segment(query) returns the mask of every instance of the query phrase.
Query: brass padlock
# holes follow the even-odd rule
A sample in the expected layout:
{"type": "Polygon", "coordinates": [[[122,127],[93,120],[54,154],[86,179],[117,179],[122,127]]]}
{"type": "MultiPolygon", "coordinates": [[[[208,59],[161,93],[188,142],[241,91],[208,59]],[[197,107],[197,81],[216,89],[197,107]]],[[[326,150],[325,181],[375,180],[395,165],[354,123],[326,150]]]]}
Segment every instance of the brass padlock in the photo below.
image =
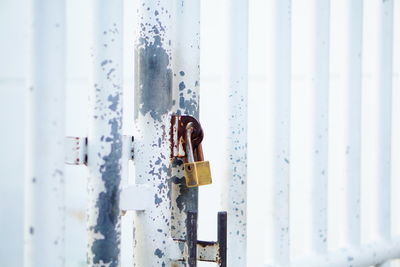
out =
{"type": "Polygon", "coordinates": [[[203,185],[211,184],[212,180],[210,166],[209,161],[204,161],[202,147],[200,143],[196,148],[196,158],[195,160],[191,137],[193,130],[193,123],[189,122],[186,127],[185,138],[185,143],[187,163],[184,163],[184,173],[187,187],[195,187],[203,185]]]}

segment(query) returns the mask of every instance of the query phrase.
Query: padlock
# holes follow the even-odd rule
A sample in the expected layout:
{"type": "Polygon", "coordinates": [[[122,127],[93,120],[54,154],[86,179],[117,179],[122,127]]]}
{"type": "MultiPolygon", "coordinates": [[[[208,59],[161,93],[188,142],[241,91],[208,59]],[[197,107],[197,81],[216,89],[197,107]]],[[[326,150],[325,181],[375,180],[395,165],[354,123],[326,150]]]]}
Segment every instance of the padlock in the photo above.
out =
{"type": "Polygon", "coordinates": [[[191,136],[193,131],[193,123],[189,122],[186,127],[185,138],[186,155],[187,159],[187,163],[184,163],[184,173],[187,187],[195,187],[203,185],[211,184],[212,180],[210,166],[209,161],[204,161],[202,147],[200,143],[196,148],[196,160],[194,154],[194,150],[192,144],[191,136]]]}

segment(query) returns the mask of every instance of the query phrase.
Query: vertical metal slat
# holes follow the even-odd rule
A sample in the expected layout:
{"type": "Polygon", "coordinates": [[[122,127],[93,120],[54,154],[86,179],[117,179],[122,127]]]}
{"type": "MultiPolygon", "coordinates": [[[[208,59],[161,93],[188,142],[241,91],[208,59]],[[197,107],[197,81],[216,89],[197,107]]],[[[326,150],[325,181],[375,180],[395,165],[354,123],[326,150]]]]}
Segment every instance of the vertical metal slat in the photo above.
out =
{"type": "Polygon", "coordinates": [[[26,151],[25,204],[25,248],[24,267],[59,267],[64,266],[64,232],[65,226],[64,181],[64,129],[65,73],[65,1],[61,0],[53,1],[43,1],[31,0],[30,15],[30,50],[29,78],[27,92],[27,114],[26,151]]]}
{"type": "Polygon", "coordinates": [[[92,82],[90,86],[89,105],[88,157],[87,164],[89,171],[88,190],[89,200],[87,212],[87,225],[88,239],[87,262],[88,266],[105,266],[116,267],[120,265],[120,220],[119,199],[121,175],[122,157],[122,45],[122,0],[114,0],[105,2],[93,1],[93,44],[91,57],[92,61],[92,82]]]}
{"type": "Polygon", "coordinates": [[[153,201],[145,212],[135,212],[134,217],[134,266],[171,266],[171,260],[168,254],[168,247],[171,242],[167,242],[171,235],[170,184],[170,125],[173,102],[173,73],[171,45],[173,41],[171,24],[173,16],[172,7],[173,1],[140,0],[136,11],[137,17],[137,32],[135,42],[135,95],[134,120],[135,128],[134,132],[135,140],[134,144],[135,158],[135,176],[137,184],[147,184],[152,192],[153,201]]]}
{"type": "Polygon", "coordinates": [[[229,100],[228,121],[228,171],[223,190],[223,208],[228,212],[228,259],[229,265],[236,266],[246,266],[246,260],[247,246],[246,242],[247,236],[247,210],[246,206],[247,200],[247,92],[248,70],[248,2],[239,0],[229,1],[227,8],[228,10],[228,43],[227,52],[228,58],[227,83],[229,100]]]}

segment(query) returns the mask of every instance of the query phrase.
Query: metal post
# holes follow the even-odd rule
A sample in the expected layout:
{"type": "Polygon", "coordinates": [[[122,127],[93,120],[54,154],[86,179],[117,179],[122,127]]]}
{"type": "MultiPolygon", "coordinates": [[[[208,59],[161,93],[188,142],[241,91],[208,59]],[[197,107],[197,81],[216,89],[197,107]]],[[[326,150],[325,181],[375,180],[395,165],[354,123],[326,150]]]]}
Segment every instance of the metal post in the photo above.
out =
{"type": "Polygon", "coordinates": [[[30,59],[29,70],[27,119],[26,152],[27,161],[25,183],[25,250],[24,267],[59,267],[64,266],[64,231],[65,227],[64,180],[64,123],[65,77],[65,0],[32,0],[30,14],[30,59]]]}
{"type": "Polygon", "coordinates": [[[228,171],[223,189],[223,209],[227,210],[228,222],[228,265],[240,267],[246,266],[246,260],[247,246],[246,242],[247,236],[247,158],[247,95],[248,61],[248,1],[244,0],[234,0],[227,3],[228,15],[228,38],[227,57],[228,55],[227,85],[229,97],[228,140],[228,171]]]}
{"type": "MultiPolygon", "coordinates": [[[[174,71],[173,84],[173,112],[179,115],[188,115],[199,119],[199,99],[200,77],[200,0],[179,0],[174,2],[174,16],[175,20],[174,27],[173,67],[174,71]]],[[[178,239],[186,239],[186,219],[188,211],[198,211],[198,188],[187,188],[184,182],[183,167],[183,161],[179,159],[175,159],[172,168],[171,194],[172,204],[172,237],[178,239]]]]}
{"type": "Polygon", "coordinates": [[[268,50],[268,73],[271,73],[271,88],[273,100],[271,100],[273,119],[272,129],[271,127],[273,148],[272,153],[272,169],[267,177],[268,185],[265,189],[269,201],[266,201],[267,221],[270,222],[266,237],[271,253],[266,253],[267,262],[274,265],[279,265],[286,266],[289,262],[290,258],[289,237],[289,209],[290,145],[290,128],[291,68],[291,0],[276,0],[271,3],[272,7],[267,15],[270,19],[268,22],[272,35],[273,41],[272,49],[268,50]]]}
{"type": "MultiPolygon", "coordinates": [[[[364,23],[370,27],[366,27],[364,33],[367,41],[364,45],[366,55],[364,69],[369,75],[368,83],[364,83],[366,100],[365,106],[368,117],[364,124],[365,136],[363,147],[364,148],[365,162],[369,164],[365,167],[366,183],[368,187],[368,195],[365,195],[365,203],[369,204],[368,211],[369,214],[368,219],[369,235],[365,239],[381,239],[387,241],[391,239],[391,166],[392,94],[392,63],[393,41],[393,0],[384,1],[372,0],[365,2],[365,10],[366,14],[364,23]]],[[[390,266],[386,264],[382,266],[390,266]]]]}
{"type": "Polygon", "coordinates": [[[300,104],[301,108],[301,114],[292,113],[293,128],[297,127],[297,136],[301,136],[301,151],[292,153],[295,162],[294,153],[300,156],[301,166],[298,172],[292,175],[293,181],[299,186],[290,187],[296,190],[301,189],[302,206],[301,213],[301,231],[302,238],[298,240],[300,248],[304,253],[324,253],[327,247],[327,182],[328,124],[329,66],[330,0],[308,0],[300,3],[293,2],[294,9],[293,16],[293,44],[304,49],[298,50],[293,49],[293,68],[295,75],[301,76],[299,88],[294,88],[293,92],[298,92],[296,96],[292,98],[294,106],[300,104]],[[310,11],[309,16],[302,13],[310,11]]]}
{"type": "Polygon", "coordinates": [[[391,140],[392,84],[392,62],[393,40],[393,0],[386,1],[378,2],[377,10],[379,11],[377,40],[379,41],[377,54],[378,58],[376,66],[377,81],[374,91],[376,94],[377,108],[376,127],[377,134],[376,153],[376,159],[377,167],[376,174],[376,188],[378,197],[377,214],[376,218],[378,219],[377,230],[381,238],[389,241],[391,237],[391,224],[390,220],[391,208],[391,140]]]}
{"type": "Polygon", "coordinates": [[[134,216],[134,234],[135,238],[134,245],[134,265],[142,267],[171,266],[171,260],[167,251],[169,244],[168,239],[171,235],[171,229],[170,170],[170,135],[171,111],[173,103],[173,89],[172,85],[173,73],[171,61],[172,54],[171,49],[171,31],[172,1],[140,0],[138,4],[137,15],[138,19],[135,46],[135,105],[134,109],[135,129],[134,134],[135,168],[136,184],[147,184],[152,192],[153,199],[146,212],[138,211],[134,216]]]}
{"type": "Polygon", "coordinates": [[[331,211],[335,220],[333,228],[339,228],[335,238],[338,239],[337,246],[341,247],[348,246],[360,246],[360,178],[361,170],[360,166],[361,148],[361,60],[363,4],[361,0],[350,1],[344,0],[332,1],[332,16],[340,19],[342,23],[332,23],[332,36],[336,36],[332,40],[331,67],[336,79],[332,79],[331,88],[333,97],[332,101],[334,110],[331,115],[330,119],[335,128],[330,139],[331,148],[333,152],[332,161],[336,163],[330,170],[330,174],[337,189],[331,195],[337,206],[331,211]]]}
{"type": "Polygon", "coordinates": [[[113,0],[111,1],[93,1],[93,50],[92,55],[93,79],[90,92],[90,113],[88,139],[88,158],[87,163],[90,174],[88,184],[89,204],[87,212],[87,221],[88,243],[87,260],[88,266],[104,266],[115,267],[120,266],[120,220],[119,199],[121,175],[122,139],[122,16],[122,0],[113,0]]]}
{"type": "Polygon", "coordinates": [[[186,227],[187,231],[186,244],[187,242],[188,254],[187,263],[188,267],[197,267],[197,226],[198,216],[197,212],[188,211],[187,214],[186,227]]]}

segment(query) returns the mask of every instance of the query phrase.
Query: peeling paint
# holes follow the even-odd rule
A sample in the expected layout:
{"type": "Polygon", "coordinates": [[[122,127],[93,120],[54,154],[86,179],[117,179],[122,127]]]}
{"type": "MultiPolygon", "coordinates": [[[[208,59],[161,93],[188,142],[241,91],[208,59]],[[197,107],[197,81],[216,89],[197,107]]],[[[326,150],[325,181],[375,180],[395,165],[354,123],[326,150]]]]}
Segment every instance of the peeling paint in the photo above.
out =
{"type": "Polygon", "coordinates": [[[161,116],[167,114],[170,110],[172,106],[172,70],[170,66],[170,58],[166,50],[163,46],[160,35],[154,35],[154,41],[150,42],[144,38],[140,38],[139,43],[136,47],[135,52],[135,76],[141,79],[135,79],[135,86],[138,90],[135,90],[135,105],[141,108],[135,110],[135,120],[138,116],[137,112],[140,111],[144,115],[149,112],[153,119],[161,121],[161,116]]]}
{"type": "Polygon", "coordinates": [[[135,107],[134,112],[135,124],[134,133],[135,167],[136,183],[146,183],[152,190],[153,200],[144,214],[135,214],[135,223],[134,262],[135,266],[171,266],[171,260],[168,256],[167,240],[170,236],[171,220],[170,211],[171,203],[169,194],[170,188],[169,178],[170,174],[169,143],[169,118],[173,104],[172,91],[172,81],[173,77],[172,64],[170,23],[171,17],[168,10],[172,7],[170,1],[144,1],[139,2],[140,7],[137,11],[139,18],[137,22],[139,31],[135,41],[135,107]]]}
{"type": "MultiPolygon", "coordinates": [[[[122,155],[121,128],[121,118],[117,119],[113,118],[109,123],[111,127],[111,131],[110,135],[112,140],[111,145],[111,150],[109,154],[103,157],[104,163],[100,168],[101,178],[104,183],[105,190],[99,194],[96,206],[98,209],[98,213],[97,224],[92,229],[95,234],[101,234],[103,238],[94,241],[91,248],[94,256],[93,263],[110,263],[109,267],[117,267],[119,260],[119,252],[120,232],[116,230],[119,228],[119,217],[120,213],[119,208],[119,187],[121,178],[120,174],[121,170],[120,160],[122,155]]],[[[112,98],[115,101],[119,101],[112,98]]]]}
{"type": "Polygon", "coordinates": [[[122,42],[122,36],[119,29],[122,24],[122,0],[104,3],[95,3],[94,8],[94,38],[92,58],[93,65],[93,85],[89,95],[90,104],[89,127],[87,142],[87,157],[85,156],[90,175],[88,182],[88,189],[87,230],[88,234],[87,257],[87,265],[93,267],[120,267],[120,213],[119,204],[120,186],[122,171],[122,107],[122,54],[121,50],[122,42]]]}

